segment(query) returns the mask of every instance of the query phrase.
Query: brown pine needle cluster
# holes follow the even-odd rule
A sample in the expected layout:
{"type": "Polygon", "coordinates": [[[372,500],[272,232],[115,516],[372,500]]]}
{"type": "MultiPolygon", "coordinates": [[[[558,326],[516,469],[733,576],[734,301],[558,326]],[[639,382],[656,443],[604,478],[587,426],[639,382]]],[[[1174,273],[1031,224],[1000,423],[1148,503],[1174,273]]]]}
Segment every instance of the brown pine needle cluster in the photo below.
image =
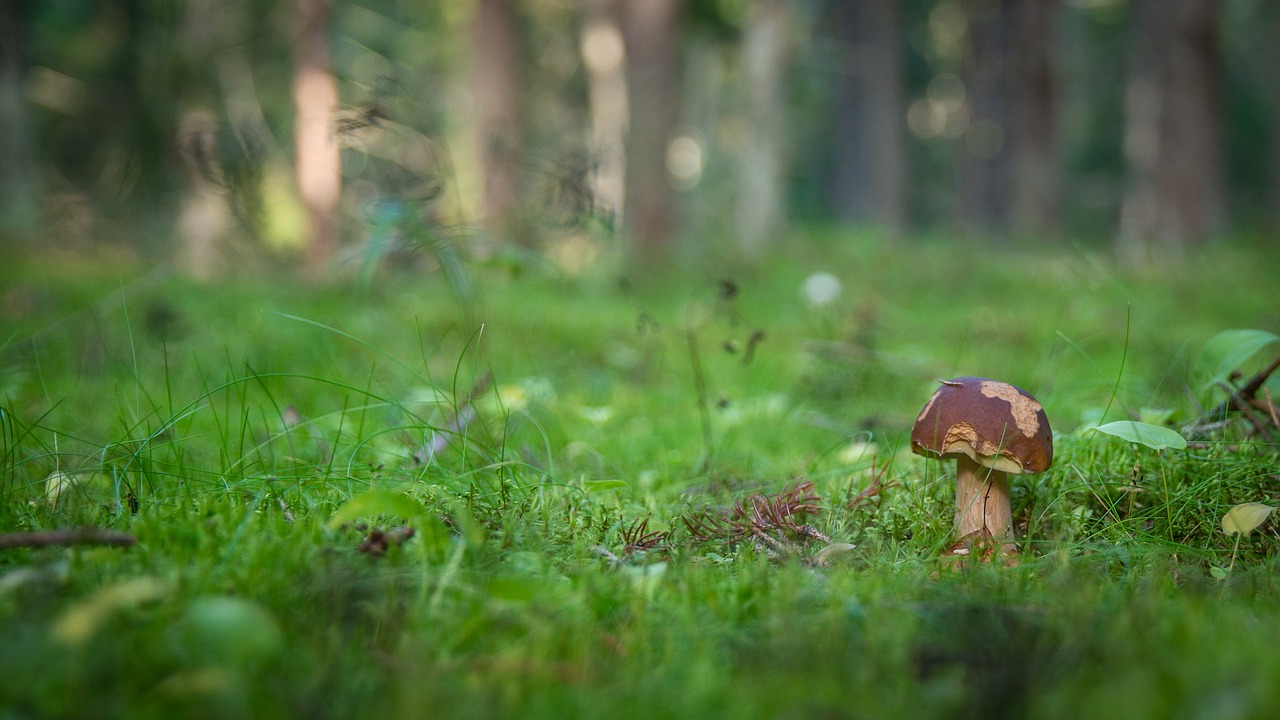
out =
{"type": "Polygon", "coordinates": [[[819,513],[821,498],[815,494],[812,482],[804,480],[775,495],[757,493],[737,502],[726,512],[702,511],[683,516],[682,520],[694,539],[702,542],[721,541],[733,544],[750,539],[774,552],[791,552],[799,549],[797,544],[805,544],[810,538],[829,544],[831,539],[806,522],[809,516],[819,513]]]}
{"type": "Polygon", "coordinates": [[[636,521],[621,531],[622,539],[624,543],[624,552],[628,554],[648,551],[663,547],[670,534],[670,530],[656,531],[648,531],[648,525],[650,517],[646,517],[636,521]]]}

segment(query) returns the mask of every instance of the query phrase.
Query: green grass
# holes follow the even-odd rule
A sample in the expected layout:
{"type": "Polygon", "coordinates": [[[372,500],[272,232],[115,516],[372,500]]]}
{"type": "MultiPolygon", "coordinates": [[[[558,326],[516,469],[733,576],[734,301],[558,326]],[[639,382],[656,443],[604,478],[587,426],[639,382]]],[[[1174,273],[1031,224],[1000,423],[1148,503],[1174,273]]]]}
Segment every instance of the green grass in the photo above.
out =
{"type": "Polygon", "coordinates": [[[1195,376],[1198,348],[1223,328],[1280,329],[1279,255],[1216,250],[1148,276],[1122,273],[1088,247],[1010,251],[921,240],[893,248],[837,236],[804,238],[765,273],[694,267],[657,284],[609,270],[571,279],[543,269],[476,268],[477,300],[463,310],[440,275],[390,275],[370,289],[312,288],[265,276],[205,287],[112,266],[17,265],[6,270],[0,368],[0,531],[95,526],[133,533],[135,546],[0,550],[0,717],[669,717],[1257,717],[1280,704],[1275,533],[1270,522],[1244,540],[1225,581],[1210,572],[1230,564],[1234,543],[1217,524],[1234,503],[1277,501],[1280,451],[1236,424],[1181,451],[1157,452],[1079,429],[1090,420],[1136,417],[1143,408],[1170,410],[1175,427],[1219,400],[1195,376]],[[1056,434],[1056,463],[1046,474],[1014,482],[1014,513],[1024,552],[1018,567],[952,569],[937,557],[951,536],[951,468],[909,454],[904,434],[938,379],[965,374],[994,376],[1025,387],[1043,401],[1056,434]],[[805,521],[851,550],[815,565],[822,543],[786,538],[779,547],[692,537],[682,518],[720,512],[754,493],[775,494],[806,479],[821,499],[805,521]],[[845,292],[828,308],[807,307],[798,288],[813,271],[837,274],[845,292]],[[358,549],[373,529],[410,525],[415,535],[377,558],[358,549]],[[626,532],[647,517],[649,531],[670,531],[658,549],[627,551],[626,532]],[[445,432],[475,386],[474,418],[458,437],[445,432]],[[846,507],[876,477],[887,487],[875,503],[846,507]],[[422,448],[442,431],[449,442],[428,459],[422,448]],[[56,473],[75,479],[54,493],[56,473]]]}

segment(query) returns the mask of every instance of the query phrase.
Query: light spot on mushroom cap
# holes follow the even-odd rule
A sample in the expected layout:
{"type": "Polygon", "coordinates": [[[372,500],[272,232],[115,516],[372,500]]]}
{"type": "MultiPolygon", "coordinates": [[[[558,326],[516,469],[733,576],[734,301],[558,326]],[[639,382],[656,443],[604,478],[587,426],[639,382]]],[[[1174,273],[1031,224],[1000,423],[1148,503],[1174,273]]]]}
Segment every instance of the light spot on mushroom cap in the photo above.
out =
{"type": "Polygon", "coordinates": [[[916,422],[919,423],[923,420],[935,403],[938,397],[939,393],[935,392],[930,398],[918,416],[916,422]]]}
{"type": "Polygon", "coordinates": [[[970,424],[966,422],[961,422],[953,425],[946,430],[943,445],[944,453],[949,448],[961,442],[967,443],[971,447],[976,447],[978,444],[978,434],[975,428],[970,424]]]}
{"type": "Polygon", "coordinates": [[[1015,454],[1010,449],[980,438],[976,429],[968,423],[961,422],[951,426],[946,432],[940,454],[945,455],[964,454],[980,465],[1001,471],[1017,474],[1024,472],[1023,466],[1015,454]]]}
{"type": "Polygon", "coordinates": [[[980,390],[983,395],[990,398],[996,398],[1009,402],[1012,416],[1019,431],[1029,438],[1035,436],[1039,429],[1039,421],[1038,416],[1042,411],[1042,406],[1034,399],[1024,394],[1011,384],[996,381],[985,380],[981,383],[980,390]]]}

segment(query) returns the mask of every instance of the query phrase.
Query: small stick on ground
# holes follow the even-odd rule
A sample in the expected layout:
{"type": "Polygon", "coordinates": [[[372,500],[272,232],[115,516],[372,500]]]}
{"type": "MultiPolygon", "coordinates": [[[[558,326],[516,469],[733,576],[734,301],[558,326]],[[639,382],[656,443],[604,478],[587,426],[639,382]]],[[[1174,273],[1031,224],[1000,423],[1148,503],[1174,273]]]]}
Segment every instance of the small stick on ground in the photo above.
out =
{"type": "Polygon", "coordinates": [[[1274,360],[1249,379],[1243,386],[1229,394],[1228,399],[1224,401],[1210,413],[1210,417],[1220,416],[1231,408],[1232,404],[1246,404],[1256,407],[1259,399],[1257,395],[1269,378],[1280,366],[1280,356],[1277,356],[1274,360]]]}
{"type": "Polygon", "coordinates": [[[1238,394],[1250,400],[1255,399],[1258,392],[1266,382],[1270,375],[1280,368],[1280,356],[1277,356],[1269,365],[1261,370],[1250,379],[1240,390],[1238,394]]]}
{"type": "Polygon", "coordinates": [[[1280,356],[1277,357],[1238,388],[1226,382],[1220,383],[1227,396],[1222,402],[1207,413],[1202,414],[1198,419],[1183,427],[1183,433],[1196,436],[1221,428],[1228,413],[1236,410],[1252,425],[1255,433],[1266,437],[1268,430],[1258,413],[1269,417],[1276,428],[1280,430],[1280,421],[1277,417],[1277,409],[1264,385],[1273,373],[1280,368],[1280,356]]]}
{"type": "Polygon", "coordinates": [[[1254,404],[1248,400],[1240,393],[1236,393],[1229,396],[1228,403],[1234,406],[1253,426],[1258,435],[1265,436],[1267,431],[1265,426],[1255,413],[1254,404]]]}
{"type": "Polygon", "coordinates": [[[0,534],[0,549],[22,547],[59,547],[85,545],[127,547],[136,544],[136,538],[131,534],[105,530],[97,528],[82,528],[31,532],[17,532],[0,534]]]}

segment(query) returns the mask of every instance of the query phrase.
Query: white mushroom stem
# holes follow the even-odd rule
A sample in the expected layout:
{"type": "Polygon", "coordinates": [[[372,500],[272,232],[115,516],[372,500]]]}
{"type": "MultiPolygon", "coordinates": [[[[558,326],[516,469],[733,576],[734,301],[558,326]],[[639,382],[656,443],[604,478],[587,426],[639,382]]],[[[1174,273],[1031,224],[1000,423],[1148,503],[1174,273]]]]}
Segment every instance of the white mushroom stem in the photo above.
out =
{"type": "Polygon", "coordinates": [[[963,538],[986,528],[992,538],[1012,538],[1012,524],[1009,483],[1006,473],[980,465],[966,455],[958,455],[957,464],[956,520],[958,537],[963,538]]]}

